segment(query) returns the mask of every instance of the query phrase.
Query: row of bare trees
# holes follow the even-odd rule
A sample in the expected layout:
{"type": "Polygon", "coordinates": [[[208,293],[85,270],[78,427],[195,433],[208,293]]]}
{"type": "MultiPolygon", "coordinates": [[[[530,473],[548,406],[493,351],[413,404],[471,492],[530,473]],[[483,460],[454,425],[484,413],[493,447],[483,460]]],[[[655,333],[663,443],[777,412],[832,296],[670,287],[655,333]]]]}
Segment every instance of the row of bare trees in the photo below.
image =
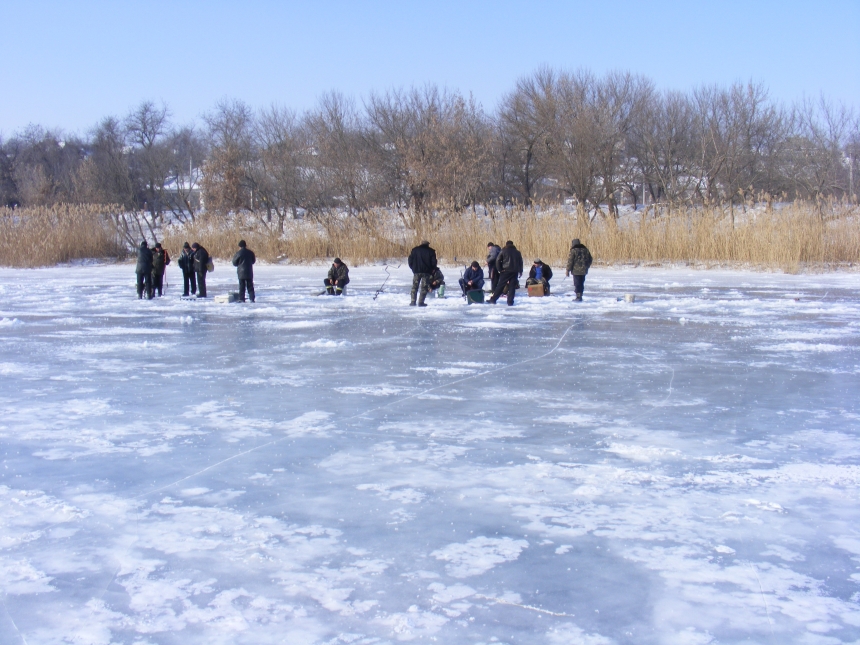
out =
{"type": "Polygon", "coordinates": [[[173,125],[167,107],[144,101],[124,118],[107,117],[85,136],[73,136],[35,126],[0,141],[0,203],[8,205],[49,205],[63,202],[115,204],[145,217],[148,226],[157,227],[168,213],[172,220],[188,221],[204,210],[215,214],[242,211],[255,214],[262,225],[281,232],[287,219],[348,214],[371,225],[374,208],[390,208],[407,218],[420,218],[437,211],[455,212],[482,204],[531,204],[566,200],[595,215],[617,216],[621,204],[732,206],[760,199],[823,201],[855,197],[854,172],[860,148],[859,116],[851,109],[822,99],[805,99],[788,108],[770,99],[763,84],[702,87],[689,93],[657,90],[649,79],[628,73],[559,72],[545,68],[519,80],[491,115],[471,98],[434,87],[373,94],[360,103],[336,93],[323,96],[314,109],[302,114],[278,106],[257,111],[239,101],[222,101],[195,126],[173,125]]]}

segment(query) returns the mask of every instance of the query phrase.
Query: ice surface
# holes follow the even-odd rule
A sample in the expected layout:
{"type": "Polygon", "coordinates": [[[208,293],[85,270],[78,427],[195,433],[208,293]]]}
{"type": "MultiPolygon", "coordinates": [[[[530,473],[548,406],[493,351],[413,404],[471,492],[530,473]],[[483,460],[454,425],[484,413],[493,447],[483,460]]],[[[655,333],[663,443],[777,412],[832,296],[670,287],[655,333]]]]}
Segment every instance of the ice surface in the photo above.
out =
{"type": "MultiPolygon", "coordinates": [[[[860,303],[856,273],[794,276],[742,272],[596,268],[587,279],[584,303],[571,302],[569,281],[554,280],[553,298],[518,298],[516,307],[465,304],[460,298],[430,299],[426,310],[407,306],[410,275],[396,270],[383,295],[372,297],[386,275],[381,266],[354,269],[347,298],[316,297],[327,267],[258,267],[256,305],[179,301],[173,267],[167,297],[150,302],[135,299],[131,265],[0,271],[0,600],[0,644],[233,643],[347,644],[400,642],[565,644],[860,643],[860,303]],[[636,303],[618,302],[623,293],[636,293],[636,303]]],[[[210,296],[235,288],[232,270],[210,275],[210,296]]]]}

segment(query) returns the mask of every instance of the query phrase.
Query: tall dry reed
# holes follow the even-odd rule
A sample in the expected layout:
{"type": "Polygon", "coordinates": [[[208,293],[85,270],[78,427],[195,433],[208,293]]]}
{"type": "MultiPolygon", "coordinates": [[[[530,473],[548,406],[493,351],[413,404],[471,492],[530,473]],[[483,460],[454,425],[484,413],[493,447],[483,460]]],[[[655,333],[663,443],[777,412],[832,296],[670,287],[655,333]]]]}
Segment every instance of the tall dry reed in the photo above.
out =
{"type": "Polygon", "coordinates": [[[240,238],[244,238],[263,260],[306,262],[339,256],[352,264],[404,258],[414,244],[426,236],[445,262],[464,262],[483,259],[488,241],[500,244],[512,239],[528,260],[539,257],[552,265],[560,266],[565,263],[572,238],[580,238],[591,250],[598,263],[698,263],[708,265],[737,265],[794,272],[805,266],[816,267],[860,263],[860,218],[850,210],[824,220],[813,206],[794,204],[770,211],[752,211],[734,221],[722,211],[700,209],[671,213],[638,215],[619,221],[598,218],[594,221],[565,209],[499,211],[494,217],[467,212],[449,215],[416,229],[405,226],[389,212],[376,213],[371,226],[350,220],[325,227],[311,221],[290,221],[283,236],[269,233],[248,219],[236,218],[226,225],[223,220],[207,219],[182,229],[175,229],[164,237],[171,251],[178,251],[183,240],[200,241],[214,255],[225,258],[232,255],[240,238]]]}
{"type": "MultiPolygon", "coordinates": [[[[860,263],[860,214],[850,208],[823,218],[815,207],[798,203],[769,211],[750,211],[733,219],[718,209],[639,214],[621,219],[590,219],[565,209],[501,210],[483,216],[469,212],[449,214],[430,220],[423,218],[419,227],[389,211],[379,211],[361,222],[351,218],[329,220],[324,224],[307,220],[288,221],[283,235],[271,231],[250,216],[202,217],[187,225],[167,228],[161,241],[172,255],[179,255],[184,241],[202,243],[215,258],[228,259],[236,252],[238,239],[245,239],[261,260],[272,261],[310,262],[340,256],[353,266],[376,261],[402,261],[412,246],[427,237],[444,263],[482,260],[488,240],[500,244],[513,239],[528,261],[538,257],[556,267],[564,265],[572,238],[580,238],[589,247],[598,263],[692,263],[708,265],[736,265],[793,272],[803,269],[860,263]]],[[[102,207],[65,206],[56,208],[0,209],[0,264],[19,266],[49,265],[78,258],[118,256],[124,253],[102,207]]]]}
{"type": "Polygon", "coordinates": [[[52,207],[11,208],[0,208],[0,265],[24,267],[48,266],[77,259],[98,258],[121,258],[127,254],[104,207],[89,205],[60,205],[52,207]]]}

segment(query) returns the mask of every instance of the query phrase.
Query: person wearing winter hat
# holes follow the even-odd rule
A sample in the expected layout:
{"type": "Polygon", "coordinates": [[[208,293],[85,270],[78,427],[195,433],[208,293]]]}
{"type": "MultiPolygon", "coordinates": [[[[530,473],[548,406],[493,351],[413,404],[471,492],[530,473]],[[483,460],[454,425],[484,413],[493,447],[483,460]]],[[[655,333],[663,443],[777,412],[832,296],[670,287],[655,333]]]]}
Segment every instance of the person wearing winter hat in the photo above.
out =
{"type": "Polygon", "coordinates": [[[247,246],[243,239],[238,242],[239,249],[234,255],[232,261],[233,266],[237,267],[237,273],[239,284],[240,302],[246,302],[246,289],[251,302],[255,302],[255,292],[253,280],[253,266],[256,261],[255,255],[247,246]]]}
{"type": "Polygon", "coordinates": [[[196,294],[197,288],[196,274],[194,268],[194,255],[190,245],[186,240],[183,246],[181,254],[178,261],[179,268],[182,269],[184,286],[183,295],[185,297],[196,294]]]}
{"type": "Polygon", "coordinates": [[[196,242],[191,245],[193,253],[193,267],[196,274],[198,291],[197,298],[207,298],[206,283],[206,276],[210,261],[210,257],[207,250],[196,242]]]}
{"type": "Polygon", "coordinates": [[[458,280],[464,297],[468,291],[477,290],[482,290],[484,283],[484,274],[480,265],[477,261],[473,261],[469,267],[465,271],[462,278],[458,280]]]}
{"type": "Polygon", "coordinates": [[[593,259],[588,249],[577,239],[572,240],[571,247],[566,268],[566,276],[573,274],[575,301],[582,301],[585,278],[592,263],[593,259]]]}
{"type": "Polygon", "coordinates": [[[163,285],[166,266],[170,263],[170,257],[167,251],[163,249],[161,243],[156,243],[153,249],[152,282],[153,293],[157,291],[159,297],[163,296],[163,285]]]}
{"type": "Polygon", "coordinates": [[[522,275],[523,269],[523,259],[521,254],[512,241],[508,240],[496,260],[496,267],[499,272],[499,279],[491,297],[488,302],[495,305],[502,293],[507,287],[507,302],[508,306],[513,306],[516,290],[519,286],[518,278],[522,275]]]}
{"type": "Polygon", "coordinates": [[[153,299],[152,279],[153,257],[153,253],[148,247],[146,240],[143,240],[138,248],[136,270],[135,268],[137,279],[136,283],[138,299],[142,299],[145,291],[147,299],[153,299]]]}
{"type": "Polygon", "coordinates": [[[549,282],[553,275],[552,269],[539,259],[535,259],[526,282],[526,287],[537,284],[542,284],[544,288],[544,295],[550,295],[550,286],[549,282]]]}
{"type": "Polygon", "coordinates": [[[417,296],[417,306],[422,307],[427,306],[425,301],[432,275],[438,267],[436,253],[434,249],[430,247],[430,241],[422,240],[420,244],[413,248],[408,258],[408,265],[413,273],[413,280],[411,293],[410,306],[415,306],[417,296]]]}
{"type": "Polygon", "coordinates": [[[328,273],[328,277],[324,281],[327,295],[342,295],[345,287],[349,282],[349,270],[347,266],[341,259],[336,257],[328,273]]]}

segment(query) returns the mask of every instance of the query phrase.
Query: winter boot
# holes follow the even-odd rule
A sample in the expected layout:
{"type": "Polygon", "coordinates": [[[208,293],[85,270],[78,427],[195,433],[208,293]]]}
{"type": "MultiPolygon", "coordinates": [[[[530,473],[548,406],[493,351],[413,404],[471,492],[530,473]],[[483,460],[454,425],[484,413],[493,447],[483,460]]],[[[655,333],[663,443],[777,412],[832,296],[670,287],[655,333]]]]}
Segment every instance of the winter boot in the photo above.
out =
{"type": "Polygon", "coordinates": [[[335,290],[335,294],[333,295],[340,296],[344,293],[343,292],[342,288],[338,287],[335,290]]]}
{"type": "Polygon", "coordinates": [[[326,290],[327,295],[334,295],[334,289],[332,286],[328,286],[327,285],[326,290]]]}
{"type": "Polygon", "coordinates": [[[426,293],[420,293],[418,299],[418,306],[421,307],[425,307],[427,306],[425,302],[426,293]]]}
{"type": "Polygon", "coordinates": [[[575,301],[577,301],[581,302],[582,300],[582,293],[576,293],[575,301]]]}

